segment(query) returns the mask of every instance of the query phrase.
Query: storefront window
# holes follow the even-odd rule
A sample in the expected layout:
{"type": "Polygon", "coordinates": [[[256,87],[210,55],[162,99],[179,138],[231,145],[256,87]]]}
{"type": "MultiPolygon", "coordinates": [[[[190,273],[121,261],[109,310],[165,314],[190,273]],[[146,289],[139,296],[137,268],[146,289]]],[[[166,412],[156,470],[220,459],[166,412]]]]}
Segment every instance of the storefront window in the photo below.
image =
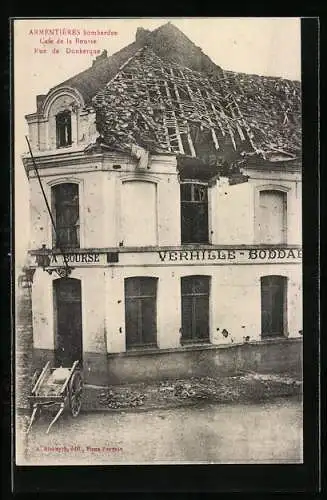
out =
{"type": "Polygon", "coordinates": [[[129,348],[144,346],[157,346],[157,328],[156,307],[157,279],[148,277],[125,278],[125,314],[126,336],[126,347],[129,348]]]}
{"type": "Polygon", "coordinates": [[[209,342],[209,305],[210,283],[210,278],[207,276],[190,276],[181,278],[182,313],[182,343],[193,342],[209,342]]]}

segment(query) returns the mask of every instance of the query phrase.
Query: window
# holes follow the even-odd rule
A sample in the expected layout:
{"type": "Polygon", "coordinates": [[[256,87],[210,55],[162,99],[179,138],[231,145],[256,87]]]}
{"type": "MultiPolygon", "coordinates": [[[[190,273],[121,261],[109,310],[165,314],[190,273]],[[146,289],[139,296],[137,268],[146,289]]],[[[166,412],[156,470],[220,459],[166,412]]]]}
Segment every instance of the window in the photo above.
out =
{"type": "Polygon", "coordinates": [[[209,341],[209,294],[210,278],[206,276],[189,276],[181,278],[182,317],[182,343],[193,342],[202,342],[209,341]]]}
{"type": "Polygon", "coordinates": [[[124,246],[154,246],[157,242],[157,213],[156,190],[156,184],[152,182],[131,180],[123,182],[122,189],[122,238],[124,246]]]}
{"type": "Polygon", "coordinates": [[[286,232],[287,222],[286,218],[287,210],[287,195],[285,192],[274,190],[265,190],[260,191],[259,226],[260,243],[271,244],[281,244],[286,243],[286,232]]]}
{"type": "Polygon", "coordinates": [[[286,331],[286,318],[287,282],[287,278],[280,276],[265,276],[261,278],[261,325],[262,337],[275,337],[284,335],[286,331]]]}
{"type": "Polygon", "coordinates": [[[57,148],[68,146],[72,144],[71,123],[71,112],[67,110],[59,113],[56,116],[56,128],[57,148]]]}
{"type": "Polygon", "coordinates": [[[204,243],[208,242],[208,188],[206,184],[187,182],[183,182],[181,185],[181,239],[182,243],[204,243]]]}
{"type": "Polygon", "coordinates": [[[78,185],[73,183],[65,183],[52,187],[52,202],[54,219],[56,228],[56,232],[54,234],[54,248],[77,248],[80,246],[79,235],[79,202],[78,185]]]}
{"type": "Polygon", "coordinates": [[[125,278],[125,314],[126,336],[126,348],[130,348],[142,346],[157,346],[157,331],[156,308],[157,279],[148,277],[125,278]]]}

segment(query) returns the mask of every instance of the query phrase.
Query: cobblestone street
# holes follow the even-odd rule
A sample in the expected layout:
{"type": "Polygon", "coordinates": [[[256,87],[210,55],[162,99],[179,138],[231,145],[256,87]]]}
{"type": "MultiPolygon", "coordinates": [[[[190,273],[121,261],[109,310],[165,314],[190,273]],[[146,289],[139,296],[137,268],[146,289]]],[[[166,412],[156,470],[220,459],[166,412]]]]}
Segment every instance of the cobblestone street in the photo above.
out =
{"type": "Polygon", "coordinates": [[[46,414],[36,422],[28,436],[23,435],[20,430],[25,417],[17,417],[17,464],[22,465],[36,464],[40,465],[61,464],[109,464],[193,463],[299,463],[302,459],[302,409],[300,397],[280,399],[256,404],[201,404],[196,406],[163,410],[118,412],[83,413],[75,420],[68,416],[62,417],[51,430],[50,435],[45,433],[49,419],[46,414]],[[27,447],[24,454],[24,442],[27,447]]]}

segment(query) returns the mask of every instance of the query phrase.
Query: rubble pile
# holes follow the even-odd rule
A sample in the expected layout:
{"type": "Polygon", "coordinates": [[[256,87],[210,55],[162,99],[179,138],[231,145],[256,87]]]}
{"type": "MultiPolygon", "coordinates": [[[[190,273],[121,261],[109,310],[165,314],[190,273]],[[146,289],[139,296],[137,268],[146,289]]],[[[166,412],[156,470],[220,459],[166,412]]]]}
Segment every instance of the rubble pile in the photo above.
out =
{"type": "Polygon", "coordinates": [[[115,409],[126,408],[131,408],[141,406],[144,404],[145,394],[137,390],[131,388],[123,387],[118,391],[114,390],[102,391],[99,396],[99,402],[101,406],[105,406],[109,408],[115,409]]]}
{"type": "Polygon", "coordinates": [[[282,79],[223,71],[220,76],[211,76],[160,59],[150,47],[142,47],[128,60],[121,67],[116,75],[93,99],[93,105],[96,111],[97,121],[97,128],[105,144],[114,150],[123,151],[130,151],[132,145],[138,145],[153,153],[166,152],[196,157],[201,155],[203,139],[213,151],[222,152],[225,147],[231,147],[241,155],[257,153],[263,156],[271,152],[280,152],[295,158],[301,150],[301,94],[300,83],[282,79]]]}
{"type": "Polygon", "coordinates": [[[151,408],[171,406],[182,404],[201,402],[224,403],[232,403],[263,400],[269,398],[300,394],[302,389],[302,382],[289,376],[269,374],[247,373],[233,376],[215,378],[211,377],[194,377],[186,379],[168,380],[139,384],[135,383],[128,386],[113,386],[109,389],[101,391],[93,405],[101,408],[118,409],[124,409],[140,407],[145,408],[151,408]]]}

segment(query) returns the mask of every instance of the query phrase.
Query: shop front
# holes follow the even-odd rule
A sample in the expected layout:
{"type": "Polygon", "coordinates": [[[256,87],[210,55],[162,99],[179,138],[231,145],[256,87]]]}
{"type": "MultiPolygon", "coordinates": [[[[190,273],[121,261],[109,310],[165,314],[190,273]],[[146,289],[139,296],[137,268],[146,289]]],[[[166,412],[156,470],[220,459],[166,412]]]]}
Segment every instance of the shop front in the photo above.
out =
{"type": "Polygon", "coordinates": [[[190,248],[185,246],[168,248],[90,250],[67,253],[66,260],[70,269],[69,276],[59,277],[55,270],[64,264],[61,253],[51,253],[48,269],[38,268],[33,281],[33,327],[35,364],[42,365],[47,358],[60,365],[71,365],[75,359],[81,360],[88,383],[120,383],[157,378],[170,378],[209,373],[217,375],[260,366],[263,345],[269,345],[272,359],[266,361],[270,370],[276,362],[275,371],[285,370],[299,362],[302,326],[301,251],[300,246],[270,247],[226,247],[207,246],[190,248]],[[286,349],[296,350],[298,354],[285,357],[286,349]]]}

